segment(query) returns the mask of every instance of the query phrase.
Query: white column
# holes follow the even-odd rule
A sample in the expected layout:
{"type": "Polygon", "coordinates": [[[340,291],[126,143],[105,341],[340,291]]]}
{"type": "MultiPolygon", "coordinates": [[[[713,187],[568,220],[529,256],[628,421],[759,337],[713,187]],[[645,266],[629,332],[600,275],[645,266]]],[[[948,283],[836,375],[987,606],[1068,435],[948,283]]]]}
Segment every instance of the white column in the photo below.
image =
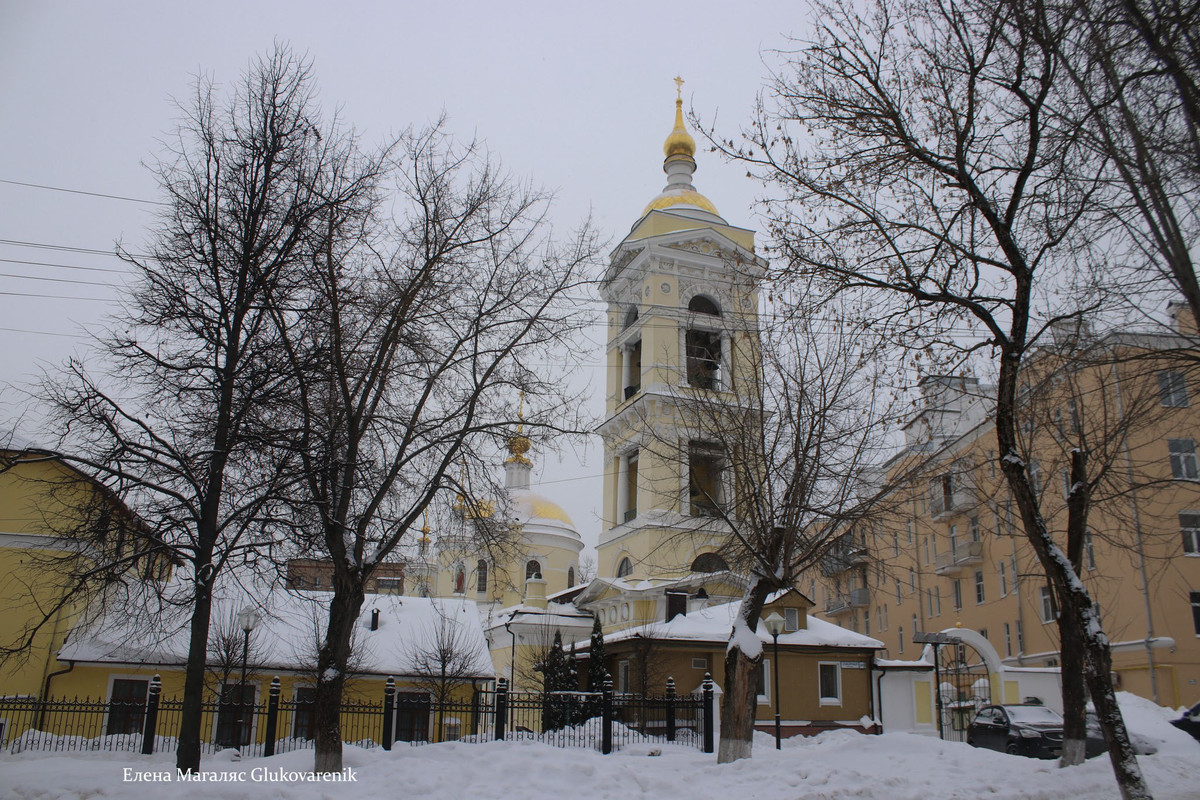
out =
{"type": "Polygon", "coordinates": [[[616,518],[615,522],[618,526],[624,522],[624,516],[626,511],[629,507],[628,484],[628,460],[626,455],[618,455],[617,486],[617,501],[616,518]]]}

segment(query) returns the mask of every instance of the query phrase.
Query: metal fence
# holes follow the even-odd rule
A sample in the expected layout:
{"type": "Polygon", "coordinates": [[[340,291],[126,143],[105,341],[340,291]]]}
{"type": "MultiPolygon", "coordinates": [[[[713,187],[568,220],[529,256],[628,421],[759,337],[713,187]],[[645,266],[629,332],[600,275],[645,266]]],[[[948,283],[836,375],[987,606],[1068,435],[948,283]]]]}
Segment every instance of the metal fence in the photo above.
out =
{"type": "MultiPolygon", "coordinates": [[[[696,694],[678,697],[669,678],[664,695],[656,697],[615,693],[608,684],[603,692],[512,693],[501,678],[494,689],[477,690],[466,700],[436,698],[429,693],[398,691],[389,677],[381,702],[347,702],[339,711],[342,741],[362,747],[390,749],[397,742],[413,745],[456,740],[471,742],[530,739],[561,747],[589,747],[607,754],[636,742],[675,742],[714,752],[714,702],[712,681],[707,675],[703,685],[696,694]]],[[[161,698],[157,675],[144,701],[73,699],[0,698],[0,752],[105,750],[150,753],[175,751],[182,713],[182,700],[161,698]]],[[[281,700],[279,678],[273,679],[266,704],[231,700],[202,703],[200,734],[203,754],[236,747],[243,757],[265,756],[313,747],[315,707],[311,699],[281,700]]]]}

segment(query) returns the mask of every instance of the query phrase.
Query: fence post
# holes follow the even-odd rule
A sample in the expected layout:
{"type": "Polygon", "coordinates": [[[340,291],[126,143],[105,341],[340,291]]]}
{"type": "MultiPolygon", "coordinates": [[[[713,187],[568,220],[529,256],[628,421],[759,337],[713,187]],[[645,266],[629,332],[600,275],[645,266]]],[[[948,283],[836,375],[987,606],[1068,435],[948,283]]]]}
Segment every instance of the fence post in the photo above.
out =
{"type": "Polygon", "coordinates": [[[266,727],[263,756],[268,757],[275,755],[275,744],[277,736],[277,731],[279,704],[279,700],[281,692],[281,685],[279,676],[274,676],[270,684],[267,711],[266,727]]]}
{"type": "Polygon", "coordinates": [[[703,689],[703,749],[705,753],[710,754],[714,752],[714,692],[711,674],[706,672],[702,685],[703,689]]]}
{"type": "Polygon", "coordinates": [[[506,678],[500,677],[497,682],[494,714],[495,712],[495,741],[504,741],[506,734],[505,728],[507,719],[508,707],[508,684],[506,678]]]}
{"type": "Polygon", "coordinates": [[[602,753],[606,755],[612,753],[613,689],[611,678],[607,678],[603,684],[602,701],[602,753]]]}
{"type": "Polygon", "coordinates": [[[676,687],[672,677],[668,677],[666,687],[666,722],[667,742],[673,742],[676,740],[676,687]]]}
{"type": "Polygon", "coordinates": [[[384,750],[390,750],[392,746],[394,733],[395,687],[394,677],[389,676],[386,682],[383,709],[383,725],[382,746],[384,750]]]}
{"type": "Polygon", "coordinates": [[[155,737],[161,687],[161,676],[155,673],[149,686],[141,752],[147,756],[154,752],[155,737]]]}

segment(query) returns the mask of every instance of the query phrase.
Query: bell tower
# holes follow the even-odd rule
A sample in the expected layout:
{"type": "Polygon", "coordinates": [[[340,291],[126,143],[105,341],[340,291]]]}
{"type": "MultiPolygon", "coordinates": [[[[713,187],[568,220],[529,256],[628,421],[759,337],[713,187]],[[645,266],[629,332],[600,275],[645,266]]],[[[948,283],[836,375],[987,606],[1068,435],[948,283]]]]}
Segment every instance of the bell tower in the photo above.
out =
{"type": "Polygon", "coordinates": [[[599,428],[605,447],[603,523],[598,548],[598,576],[667,579],[685,576],[697,555],[714,549],[728,531],[718,512],[733,490],[722,466],[729,455],[704,439],[695,408],[746,407],[758,362],[758,285],[766,265],[754,252],[754,231],[730,225],[693,185],[696,143],[684,124],[680,78],[676,78],[675,123],[663,146],[667,183],[613,252],[599,290],[607,305],[607,383],[605,421],[599,428]]]}

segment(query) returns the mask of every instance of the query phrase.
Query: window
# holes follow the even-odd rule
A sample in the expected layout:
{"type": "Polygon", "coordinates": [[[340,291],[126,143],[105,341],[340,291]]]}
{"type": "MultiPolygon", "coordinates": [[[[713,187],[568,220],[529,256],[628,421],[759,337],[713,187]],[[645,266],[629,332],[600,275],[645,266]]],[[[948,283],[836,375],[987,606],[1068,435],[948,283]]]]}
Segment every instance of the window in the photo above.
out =
{"type": "Polygon", "coordinates": [[[625,473],[622,491],[624,503],[621,512],[621,522],[627,522],[636,518],[638,511],[637,507],[638,501],[637,491],[639,458],[638,450],[625,456],[625,473]]]}
{"type": "Polygon", "coordinates": [[[784,628],[785,632],[790,632],[799,630],[799,609],[795,608],[784,608],[785,623],[784,628]]]}
{"type": "Polygon", "coordinates": [[[712,390],[720,387],[720,368],[722,357],[722,341],[720,332],[692,329],[688,329],[685,334],[686,370],[687,385],[698,388],[712,390]]]}
{"type": "Polygon", "coordinates": [[[1096,561],[1093,535],[1089,532],[1085,534],[1084,545],[1084,565],[1087,570],[1096,570],[1096,561]]]}
{"type": "Polygon", "coordinates": [[[880,630],[882,631],[888,628],[888,605],[884,603],[882,615],[880,619],[880,630]]]}
{"type": "Polygon", "coordinates": [[[147,680],[114,679],[110,695],[108,719],[106,729],[107,735],[130,734],[141,734],[143,729],[148,684],[147,680]]]}
{"type": "Polygon", "coordinates": [[[1176,479],[1196,480],[1200,476],[1198,468],[1194,439],[1169,439],[1168,443],[1172,475],[1176,479]]]}
{"type": "Polygon", "coordinates": [[[1023,653],[1025,649],[1023,631],[1023,625],[1021,620],[1017,620],[1016,625],[1017,642],[1018,652],[1023,653]]]}
{"type": "Polygon", "coordinates": [[[1000,590],[1000,596],[1005,597],[1008,593],[1008,583],[1006,563],[1003,560],[997,563],[998,571],[998,575],[1000,590]]]}
{"type": "Polygon", "coordinates": [[[915,592],[915,569],[910,568],[909,572],[909,576],[910,592],[915,592]]]}
{"type": "Polygon", "coordinates": [[[1057,616],[1055,599],[1049,586],[1039,586],[1040,610],[1040,618],[1043,623],[1048,623],[1054,620],[1057,616]]]}
{"type": "Polygon", "coordinates": [[[904,647],[905,643],[904,638],[904,630],[903,626],[898,626],[898,654],[904,654],[904,647]]]}
{"type": "Polygon", "coordinates": [[[869,607],[863,609],[864,631],[862,632],[866,635],[870,635],[871,631],[871,619],[869,607]]]}
{"type": "Polygon", "coordinates": [[[950,525],[948,534],[950,555],[952,560],[956,560],[958,545],[957,527],[954,525],[950,525]]]}
{"type": "Polygon", "coordinates": [[[1015,552],[1011,557],[1011,568],[1013,589],[1015,590],[1019,588],[1020,580],[1020,575],[1018,571],[1017,558],[1015,552]]]}
{"type": "Polygon", "coordinates": [[[568,588],[574,587],[575,583],[576,575],[574,565],[568,568],[567,578],[568,588]]]}
{"type": "Polygon", "coordinates": [[[1200,637],[1200,592],[1192,591],[1189,595],[1192,612],[1194,629],[1196,636],[1200,637]]]}
{"type": "Polygon", "coordinates": [[[982,571],[978,570],[974,572],[975,596],[975,604],[981,604],[985,602],[985,593],[984,576],[982,571]]]}
{"type": "Polygon", "coordinates": [[[535,578],[541,579],[542,575],[542,569],[540,563],[535,560],[530,560],[526,566],[526,581],[535,578]]]}
{"type": "Polygon", "coordinates": [[[376,579],[376,590],[379,594],[400,595],[404,594],[403,578],[389,577],[381,577],[376,579]]]}
{"type": "Polygon", "coordinates": [[[1179,513],[1179,522],[1183,544],[1183,552],[1189,554],[1200,554],[1200,513],[1192,512],[1179,513]]]}
{"type": "Polygon", "coordinates": [[[686,615],[687,609],[687,595],[686,591],[666,591],[666,621],[669,622],[677,616],[686,615]]]}
{"type": "Polygon", "coordinates": [[[957,579],[952,581],[953,607],[956,611],[962,609],[962,600],[961,581],[957,579]]]}
{"type": "Polygon", "coordinates": [[[395,737],[396,741],[419,742],[426,742],[430,740],[431,698],[426,692],[397,692],[395,703],[395,720],[396,732],[395,737]]]}
{"type": "Polygon", "coordinates": [[[250,744],[252,740],[252,727],[254,719],[255,686],[247,684],[225,683],[221,688],[218,712],[215,743],[223,747],[240,747],[250,744]]]}
{"type": "Polygon", "coordinates": [[[624,399],[628,400],[633,397],[639,392],[641,387],[640,383],[642,371],[641,358],[642,343],[640,339],[625,347],[621,352],[624,377],[624,399]]]}
{"type": "Polygon", "coordinates": [[[942,612],[941,610],[940,587],[934,587],[934,598],[935,602],[936,614],[940,616],[942,612]]]}
{"type": "Polygon", "coordinates": [[[1010,624],[1006,622],[1003,625],[1004,638],[1005,654],[1006,657],[1012,657],[1012,641],[1010,624]]]}
{"type": "Polygon", "coordinates": [[[931,563],[930,546],[930,537],[927,536],[923,538],[924,554],[924,563],[927,565],[931,563]]]}
{"type": "Polygon", "coordinates": [[[1161,405],[1169,407],[1188,407],[1189,401],[1186,380],[1183,373],[1176,371],[1164,371],[1157,374],[1161,405]]]}
{"type": "Polygon", "coordinates": [[[912,521],[908,521],[906,525],[907,545],[911,547],[914,542],[914,527],[912,521]]]}
{"type": "Polygon", "coordinates": [[[693,657],[691,660],[691,665],[692,669],[706,670],[708,667],[708,660],[706,656],[704,657],[693,657]]]}
{"type": "Polygon", "coordinates": [[[480,559],[477,563],[477,592],[482,593],[486,593],[488,586],[488,566],[486,560],[480,559]]]}
{"type": "Polygon", "coordinates": [[[892,538],[893,536],[893,555],[898,557],[900,553],[899,535],[898,531],[893,531],[892,538]]]}
{"type": "Polygon", "coordinates": [[[315,735],[314,729],[316,689],[312,687],[297,687],[295,691],[295,702],[293,716],[293,738],[303,740],[312,740],[315,735]]]}
{"type": "Polygon", "coordinates": [[[721,310],[717,303],[709,297],[702,295],[696,295],[689,301],[688,310],[693,312],[707,315],[721,317],[721,310]]]}
{"type": "Polygon", "coordinates": [[[723,459],[720,453],[710,446],[697,443],[693,443],[689,449],[688,480],[689,510],[690,516],[718,516],[723,499],[722,483],[723,459]]]}
{"type": "Polygon", "coordinates": [[[771,702],[770,697],[770,671],[771,665],[769,659],[763,658],[760,663],[757,678],[757,702],[760,704],[768,704],[771,702]]]}
{"type": "Polygon", "coordinates": [[[1080,416],[1077,401],[1073,398],[1068,398],[1067,403],[1068,417],[1069,427],[1068,432],[1071,434],[1077,434],[1080,430],[1080,416]]]}
{"type": "Polygon", "coordinates": [[[912,629],[914,633],[920,631],[920,627],[918,623],[918,618],[916,614],[913,614],[911,620],[912,629]]]}
{"type": "Polygon", "coordinates": [[[820,662],[818,666],[819,676],[819,705],[841,705],[840,663],[820,662]]]}
{"type": "Polygon", "coordinates": [[[898,603],[902,602],[902,590],[901,583],[898,579],[895,582],[895,592],[897,604],[898,603]]]}
{"type": "Polygon", "coordinates": [[[622,692],[630,692],[630,660],[622,660],[618,663],[617,686],[617,691],[622,692]]]}
{"type": "Polygon", "coordinates": [[[627,557],[620,560],[616,573],[616,577],[623,578],[632,574],[632,564],[629,558],[627,557]]]}
{"type": "Polygon", "coordinates": [[[730,568],[727,563],[719,554],[713,553],[702,553],[695,558],[691,566],[691,571],[701,573],[712,573],[726,571],[730,568]]]}
{"type": "Polygon", "coordinates": [[[955,505],[954,482],[952,474],[947,473],[936,477],[930,481],[930,489],[929,494],[931,515],[936,516],[953,509],[955,505]]]}
{"type": "Polygon", "coordinates": [[[976,516],[971,516],[968,521],[968,536],[971,542],[980,542],[980,527],[979,518],[976,516]]]}

